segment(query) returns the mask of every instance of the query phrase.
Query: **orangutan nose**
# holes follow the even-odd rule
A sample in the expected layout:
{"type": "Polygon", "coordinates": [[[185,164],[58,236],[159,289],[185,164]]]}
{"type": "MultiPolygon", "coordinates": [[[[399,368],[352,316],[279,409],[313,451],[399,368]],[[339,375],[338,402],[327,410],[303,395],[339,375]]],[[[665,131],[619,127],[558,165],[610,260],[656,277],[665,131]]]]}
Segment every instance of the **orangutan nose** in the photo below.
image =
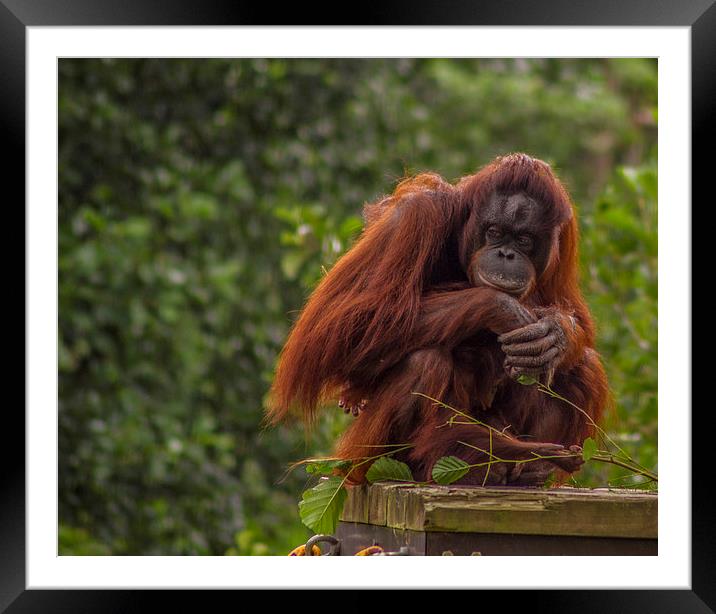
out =
{"type": "Polygon", "coordinates": [[[516,257],[514,251],[508,248],[500,248],[498,251],[498,256],[501,258],[505,258],[508,260],[512,260],[516,257]]]}

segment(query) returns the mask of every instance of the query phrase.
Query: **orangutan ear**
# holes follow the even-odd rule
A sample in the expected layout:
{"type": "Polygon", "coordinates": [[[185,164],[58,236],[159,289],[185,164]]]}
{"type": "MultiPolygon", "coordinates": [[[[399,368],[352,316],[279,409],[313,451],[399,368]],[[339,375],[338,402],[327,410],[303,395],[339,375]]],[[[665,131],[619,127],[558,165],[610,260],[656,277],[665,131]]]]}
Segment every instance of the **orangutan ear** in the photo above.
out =
{"type": "Polygon", "coordinates": [[[549,249],[545,266],[540,276],[541,279],[548,279],[558,267],[560,259],[560,237],[563,230],[559,225],[551,230],[549,249]]]}

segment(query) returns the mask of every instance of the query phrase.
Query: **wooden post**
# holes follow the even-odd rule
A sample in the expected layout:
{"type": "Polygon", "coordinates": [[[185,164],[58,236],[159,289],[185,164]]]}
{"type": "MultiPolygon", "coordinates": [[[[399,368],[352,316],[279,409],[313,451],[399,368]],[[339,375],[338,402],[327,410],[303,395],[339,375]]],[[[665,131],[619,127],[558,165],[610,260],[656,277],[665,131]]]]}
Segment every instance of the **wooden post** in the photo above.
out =
{"type": "Polygon", "coordinates": [[[626,489],[579,489],[568,487],[549,489],[502,487],[415,486],[389,483],[350,487],[337,532],[343,544],[342,553],[350,554],[375,542],[387,549],[398,550],[400,546],[409,546],[413,554],[430,555],[510,554],[521,555],[563,554],[600,555],[616,554],[657,555],[658,496],[655,492],[626,489]]]}

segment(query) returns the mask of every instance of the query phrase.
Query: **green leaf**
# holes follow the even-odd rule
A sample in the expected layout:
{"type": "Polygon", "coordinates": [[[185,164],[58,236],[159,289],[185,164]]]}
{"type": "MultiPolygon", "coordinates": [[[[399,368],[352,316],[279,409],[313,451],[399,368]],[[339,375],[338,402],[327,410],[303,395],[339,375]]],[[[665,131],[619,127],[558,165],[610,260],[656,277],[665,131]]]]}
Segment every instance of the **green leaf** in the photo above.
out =
{"type": "Polygon", "coordinates": [[[584,461],[589,461],[597,450],[597,444],[593,439],[588,437],[585,440],[582,447],[582,456],[584,461]]]}
{"type": "Polygon", "coordinates": [[[538,380],[531,376],[525,374],[521,374],[523,375],[518,376],[516,380],[519,383],[523,385],[532,385],[538,383],[538,380]]]}
{"type": "Polygon", "coordinates": [[[453,456],[448,456],[438,459],[434,465],[432,471],[432,477],[436,483],[444,485],[450,484],[456,481],[465,475],[469,471],[470,467],[468,463],[457,457],[453,456]]]}
{"type": "Polygon", "coordinates": [[[415,481],[408,466],[404,463],[388,457],[380,457],[370,467],[366,474],[366,479],[371,483],[382,480],[409,481],[415,481]]]}
{"type": "Polygon", "coordinates": [[[330,534],[334,532],[348,493],[343,486],[343,479],[336,477],[332,477],[321,481],[317,486],[304,492],[301,501],[298,505],[301,522],[317,534],[330,534]]]}

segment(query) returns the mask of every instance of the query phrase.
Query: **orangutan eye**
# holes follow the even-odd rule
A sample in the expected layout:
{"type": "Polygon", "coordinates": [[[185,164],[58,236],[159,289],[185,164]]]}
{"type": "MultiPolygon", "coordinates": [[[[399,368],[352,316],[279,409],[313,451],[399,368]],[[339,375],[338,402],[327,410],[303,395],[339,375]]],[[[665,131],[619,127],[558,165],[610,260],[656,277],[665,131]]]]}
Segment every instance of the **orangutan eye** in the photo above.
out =
{"type": "Polygon", "coordinates": [[[486,238],[490,241],[499,241],[502,237],[502,232],[496,226],[492,226],[488,228],[486,234],[486,238]]]}
{"type": "Polygon", "coordinates": [[[533,245],[533,240],[530,236],[522,235],[517,238],[517,243],[520,249],[524,251],[528,251],[532,249],[533,245]]]}

